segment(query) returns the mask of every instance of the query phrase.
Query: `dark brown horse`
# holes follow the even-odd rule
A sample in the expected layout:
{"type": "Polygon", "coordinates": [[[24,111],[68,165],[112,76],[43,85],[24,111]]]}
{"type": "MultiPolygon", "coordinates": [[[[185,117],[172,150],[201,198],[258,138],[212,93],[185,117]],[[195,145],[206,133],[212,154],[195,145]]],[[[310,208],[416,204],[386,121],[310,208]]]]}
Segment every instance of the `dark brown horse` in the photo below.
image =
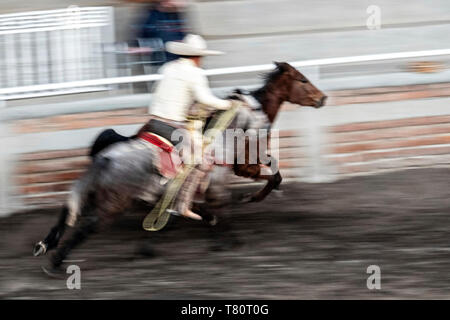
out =
{"type": "MultiPolygon", "coordinates": [[[[284,102],[288,102],[302,106],[310,106],[318,108],[324,105],[327,97],[318,89],[301,73],[296,69],[287,63],[283,62],[275,62],[276,69],[265,76],[265,82],[264,86],[250,93],[260,104],[264,113],[266,114],[271,124],[275,121],[281,106],[284,102]]],[[[266,180],[267,184],[263,189],[256,193],[247,195],[243,197],[244,201],[252,202],[255,201],[261,201],[274,189],[278,188],[282,180],[279,170],[273,174],[266,175],[262,173],[262,166],[259,164],[249,164],[248,157],[250,152],[246,152],[246,164],[234,164],[234,173],[238,176],[250,178],[257,180],[266,180]]],[[[268,146],[258,146],[263,148],[268,146]]]]}

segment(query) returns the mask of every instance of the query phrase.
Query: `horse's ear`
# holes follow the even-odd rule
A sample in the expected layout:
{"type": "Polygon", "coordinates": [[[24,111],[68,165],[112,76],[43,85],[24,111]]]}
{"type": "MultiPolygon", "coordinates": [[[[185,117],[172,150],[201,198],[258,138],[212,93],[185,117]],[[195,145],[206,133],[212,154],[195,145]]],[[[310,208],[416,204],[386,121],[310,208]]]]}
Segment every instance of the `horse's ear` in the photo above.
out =
{"type": "Polygon", "coordinates": [[[283,62],[278,62],[274,61],[275,66],[280,70],[285,71],[289,68],[287,68],[287,63],[283,62]]]}

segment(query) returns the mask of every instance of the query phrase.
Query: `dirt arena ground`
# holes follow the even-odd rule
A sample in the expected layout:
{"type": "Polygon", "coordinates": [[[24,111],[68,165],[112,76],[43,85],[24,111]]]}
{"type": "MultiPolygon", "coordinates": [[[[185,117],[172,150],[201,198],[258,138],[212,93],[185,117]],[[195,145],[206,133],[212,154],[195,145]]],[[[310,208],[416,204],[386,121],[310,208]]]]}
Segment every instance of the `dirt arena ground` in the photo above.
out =
{"type": "Polygon", "coordinates": [[[367,177],[358,177],[327,184],[283,184],[284,193],[281,197],[271,196],[261,204],[234,205],[230,211],[235,233],[244,244],[232,250],[211,251],[212,242],[206,227],[200,223],[177,220],[164,232],[157,234],[146,233],[140,229],[141,217],[132,215],[126,217],[105,233],[96,235],[70,256],[81,269],[81,290],[67,290],[65,279],[48,278],[39,268],[47,263],[47,257],[32,257],[31,252],[33,243],[42,238],[56,218],[53,210],[30,212],[0,219],[0,298],[31,299],[47,298],[82,299],[272,299],[426,298],[450,298],[450,187],[450,169],[437,168],[412,170],[367,177]],[[367,275],[366,270],[369,265],[378,265],[381,269],[381,290],[368,290],[366,286],[367,275]],[[144,257],[136,253],[143,243],[151,245],[155,252],[155,257],[144,257]]]}

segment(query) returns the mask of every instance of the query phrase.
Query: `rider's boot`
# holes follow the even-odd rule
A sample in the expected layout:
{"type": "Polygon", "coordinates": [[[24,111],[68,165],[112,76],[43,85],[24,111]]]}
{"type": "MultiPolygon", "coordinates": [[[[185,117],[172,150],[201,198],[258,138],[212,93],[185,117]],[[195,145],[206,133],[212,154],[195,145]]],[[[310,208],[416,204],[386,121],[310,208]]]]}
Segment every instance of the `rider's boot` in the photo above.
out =
{"type": "Polygon", "coordinates": [[[181,214],[177,211],[172,209],[167,209],[167,212],[175,216],[182,216],[195,220],[199,220],[199,221],[203,219],[201,216],[188,209],[184,211],[185,212],[181,214]]]}
{"type": "Polygon", "coordinates": [[[191,210],[195,194],[202,181],[205,177],[208,171],[200,169],[200,166],[193,169],[191,173],[189,174],[180,191],[177,198],[175,207],[167,210],[170,214],[175,215],[180,215],[191,219],[198,220],[203,220],[201,216],[191,210]]]}

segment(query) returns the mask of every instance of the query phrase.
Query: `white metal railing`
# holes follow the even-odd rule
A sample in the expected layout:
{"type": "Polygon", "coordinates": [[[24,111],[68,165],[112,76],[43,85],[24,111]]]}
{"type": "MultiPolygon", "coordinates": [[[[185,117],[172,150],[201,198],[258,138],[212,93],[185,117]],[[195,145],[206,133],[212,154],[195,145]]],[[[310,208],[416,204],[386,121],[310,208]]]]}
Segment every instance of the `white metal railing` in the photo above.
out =
{"type": "MultiPolygon", "coordinates": [[[[152,74],[148,75],[126,76],[122,77],[104,78],[89,80],[73,81],[47,84],[15,87],[0,89],[0,99],[8,99],[8,95],[50,90],[56,90],[85,87],[134,83],[155,81],[161,79],[161,75],[157,74],[152,74]]],[[[290,62],[291,65],[297,68],[303,67],[316,66],[335,65],[353,63],[412,58],[441,56],[446,55],[450,55],[450,49],[438,49],[436,50],[414,51],[405,52],[389,53],[355,56],[331,58],[307,60],[290,62]]],[[[211,76],[265,71],[273,69],[273,64],[265,64],[259,65],[210,69],[205,71],[206,75],[211,76]]]]}
{"type": "MultiPolygon", "coordinates": [[[[66,82],[80,81],[105,77],[101,44],[105,41],[113,42],[114,36],[112,7],[82,7],[72,6],[64,9],[26,12],[0,15],[0,87],[4,89],[40,85],[56,84],[66,82]]],[[[32,96],[30,91],[25,90],[4,98],[8,99],[32,96]]],[[[86,85],[79,88],[71,87],[70,92],[87,91],[86,85]]],[[[52,92],[48,94],[58,94],[58,92],[52,92]]]]}
{"type": "Polygon", "coordinates": [[[110,14],[109,16],[110,7],[83,7],[71,6],[65,9],[41,11],[35,11],[0,15],[0,35],[21,33],[28,32],[34,32],[51,31],[78,28],[83,28],[95,26],[107,26],[110,22],[110,14]]]}

